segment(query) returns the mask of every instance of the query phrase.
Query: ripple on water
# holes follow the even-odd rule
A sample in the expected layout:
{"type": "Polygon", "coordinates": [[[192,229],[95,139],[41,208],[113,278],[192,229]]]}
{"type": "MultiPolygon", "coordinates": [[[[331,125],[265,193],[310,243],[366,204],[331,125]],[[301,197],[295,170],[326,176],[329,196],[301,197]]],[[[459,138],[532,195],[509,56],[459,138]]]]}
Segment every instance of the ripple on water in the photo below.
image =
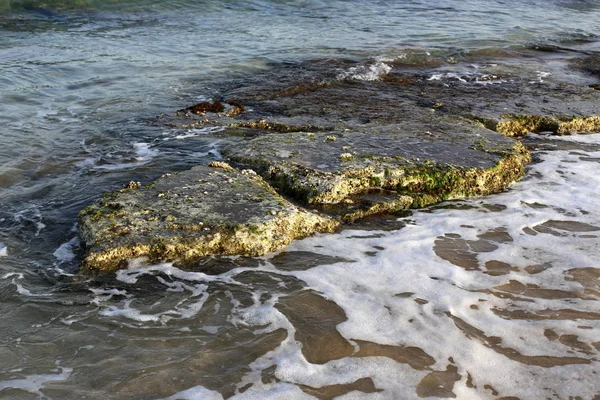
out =
{"type": "Polygon", "coordinates": [[[0,2],[2,117],[0,184],[2,190],[0,265],[0,397],[31,398],[245,398],[404,398],[427,397],[488,398],[593,398],[598,392],[600,270],[597,199],[600,155],[597,135],[569,138],[525,139],[539,149],[539,163],[531,166],[526,181],[514,185],[508,193],[477,200],[449,202],[396,219],[374,217],[353,226],[371,231],[347,231],[297,242],[283,252],[258,259],[216,258],[183,264],[144,265],[140,260],[115,276],[73,277],[59,268],[75,268],[79,246],[71,230],[77,211],[96,197],[139,175],[150,181],[155,170],[172,170],[219,156],[220,128],[166,130],[141,119],[181,108],[200,95],[220,97],[215,81],[243,91],[245,73],[295,64],[288,60],[320,59],[304,63],[272,85],[274,95],[305,95],[315,86],[343,81],[355,85],[387,80],[402,90],[419,78],[481,91],[507,83],[542,85],[562,80],[596,85],[597,69],[588,59],[568,68],[553,59],[597,50],[597,1],[522,1],[518,2],[492,1],[482,13],[480,1],[461,1],[436,10],[429,1],[393,5],[383,2],[180,1],[92,1],[0,2]],[[310,81],[320,69],[329,71],[324,82],[310,81]],[[391,42],[411,44],[410,48],[389,48],[391,42]],[[311,85],[295,85],[300,73],[311,85]],[[468,23],[453,24],[457,15],[468,23]],[[542,50],[550,59],[540,62],[542,50]],[[573,74],[573,66],[586,74],[573,74]]]}

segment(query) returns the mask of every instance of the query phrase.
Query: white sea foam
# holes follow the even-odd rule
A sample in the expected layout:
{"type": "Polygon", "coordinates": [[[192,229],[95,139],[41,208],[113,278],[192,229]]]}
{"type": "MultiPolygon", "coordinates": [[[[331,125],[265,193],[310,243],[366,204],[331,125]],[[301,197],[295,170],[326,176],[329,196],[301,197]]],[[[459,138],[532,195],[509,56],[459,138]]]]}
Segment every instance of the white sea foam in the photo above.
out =
{"type": "Polygon", "coordinates": [[[31,297],[49,297],[52,295],[49,293],[36,293],[32,292],[28,289],[19,283],[14,281],[13,282],[17,289],[17,292],[21,295],[31,297]]]}
{"type": "MultiPolygon", "coordinates": [[[[255,271],[268,272],[297,278],[344,310],[347,320],[336,326],[339,333],[358,349],[357,340],[393,346],[418,347],[434,359],[433,371],[441,371],[454,364],[460,377],[451,390],[459,399],[504,397],[535,398],[579,396],[592,399],[597,390],[598,357],[591,344],[598,341],[599,319],[525,319],[499,313],[514,311],[533,314],[570,309],[583,313],[597,313],[599,298],[593,282],[568,279],[571,269],[600,266],[600,212],[597,206],[597,189],[600,185],[600,151],[590,150],[600,143],[600,134],[557,138],[556,146],[568,142],[583,149],[538,152],[541,162],[530,165],[525,181],[513,184],[509,192],[459,202],[464,207],[418,211],[404,219],[407,224],[402,230],[369,232],[348,230],[332,235],[320,235],[292,243],[285,252],[305,251],[349,260],[300,270],[279,270],[268,254],[258,268],[237,268],[220,275],[181,271],[169,263],[118,271],[117,279],[133,285],[144,275],[154,275],[166,290],[184,296],[182,301],[167,310],[151,314],[136,306],[133,294],[118,293],[126,298],[116,306],[114,294],[101,294],[108,300],[100,302],[102,314],[140,321],[165,323],[173,319],[190,318],[200,312],[213,284],[235,285],[251,292],[250,301],[241,302],[231,290],[224,293],[232,305],[227,320],[239,329],[252,329],[258,335],[284,328],[288,334],[278,347],[257,358],[237,386],[250,388],[235,395],[234,399],[282,398],[297,399],[310,398],[298,385],[317,387],[347,384],[369,377],[379,392],[369,394],[355,391],[339,397],[367,399],[416,398],[416,387],[431,370],[418,370],[384,356],[348,357],[312,365],[304,356],[298,330],[276,306],[281,295],[276,292],[248,288],[236,281],[237,274],[255,271]],[[473,256],[478,269],[465,269],[442,257],[434,247],[449,240],[459,243],[454,251],[473,256]],[[544,334],[550,329],[563,338],[573,334],[590,349],[570,348],[567,340],[549,340],[544,334]],[[487,274],[486,262],[504,262],[508,267],[505,275],[487,274]],[[277,383],[263,383],[262,370],[274,366],[277,383]],[[543,367],[543,361],[553,357],[568,364],[543,367]],[[541,263],[549,267],[534,274],[525,269],[541,263]],[[554,299],[548,293],[568,293],[554,299]],[[516,293],[504,288],[516,284],[516,293]]],[[[199,385],[173,395],[170,399],[222,398],[218,394],[199,385]]],[[[206,326],[205,332],[219,334],[218,326],[206,326]]]]}
{"type": "Polygon", "coordinates": [[[451,73],[445,72],[447,73],[438,73],[434,74],[426,80],[433,81],[439,81],[445,79],[455,79],[461,82],[462,82],[466,83],[467,81],[460,75],[455,73],[451,73]]]}
{"type": "Polygon", "coordinates": [[[139,161],[146,161],[152,158],[158,154],[158,151],[155,149],[151,149],[149,143],[141,142],[136,142],[132,144],[136,154],[136,159],[139,161]]]}
{"type": "Polygon", "coordinates": [[[255,385],[245,392],[232,397],[229,399],[236,400],[277,400],[281,399],[298,400],[312,400],[316,398],[305,393],[297,386],[285,383],[276,383],[278,384],[262,385],[255,385]]]}
{"type": "Polygon", "coordinates": [[[43,220],[43,216],[41,212],[37,206],[32,206],[15,213],[13,216],[14,220],[18,223],[22,223],[26,222],[34,224],[36,228],[34,235],[37,237],[40,233],[46,226],[42,221],[43,220]]]}
{"type": "Polygon", "coordinates": [[[7,257],[8,255],[8,248],[4,243],[0,242],[0,257],[7,257]]]}
{"type": "MultiPolygon", "coordinates": [[[[175,136],[174,139],[181,140],[194,137],[204,136],[223,131],[226,127],[219,126],[217,127],[207,127],[191,129],[187,130],[185,134],[180,134],[175,136]]],[[[166,138],[163,140],[167,140],[170,138],[166,138]]]]}
{"type": "Polygon", "coordinates": [[[117,271],[117,279],[123,282],[131,284],[136,283],[139,278],[144,275],[152,275],[163,274],[170,277],[187,281],[206,282],[217,281],[235,284],[236,282],[230,277],[231,273],[235,273],[235,270],[230,273],[217,276],[213,275],[209,275],[201,272],[194,272],[184,271],[173,266],[173,263],[160,263],[162,264],[148,265],[137,265],[132,268],[117,271]]]}
{"type": "Polygon", "coordinates": [[[150,143],[142,142],[135,142],[131,144],[133,153],[132,157],[136,160],[132,162],[125,162],[105,164],[99,164],[100,157],[96,158],[87,158],[77,163],[76,165],[83,168],[85,167],[102,170],[118,170],[132,168],[146,164],[159,154],[159,150],[152,148],[150,143]]]}
{"type": "Polygon", "coordinates": [[[263,292],[257,291],[252,294],[253,305],[246,307],[242,307],[236,299],[229,293],[228,296],[234,306],[230,320],[235,326],[264,326],[268,327],[259,331],[261,333],[270,332],[281,327],[289,331],[294,329],[279,311],[274,307],[277,302],[278,296],[273,296],[267,301],[263,303],[260,299],[263,292]]]}
{"type": "Polygon", "coordinates": [[[9,278],[18,279],[24,279],[24,274],[22,273],[10,272],[12,273],[6,273],[0,277],[0,280],[4,280],[9,278]]]}
{"type": "Polygon", "coordinates": [[[133,299],[127,299],[118,306],[114,306],[110,305],[99,311],[100,315],[108,317],[120,317],[139,322],[156,322],[165,323],[174,318],[176,312],[173,310],[168,310],[163,312],[152,314],[144,313],[132,306],[133,299]]]}
{"type": "Polygon", "coordinates": [[[207,389],[202,386],[196,386],[177,393],[169,397],[164,399],[165,400],[221,400],[224,398],[220,393],[213,391],[207,389]]]}
{"type": "MultiPolygon", "coordinates": [[[[174,267],[172,263],[165,263],[153,265],[143,265],[141,260],[135,260],[132,268],[117,271],[117,279],[128,284],[135,284],[141,276],[146,275],[155,276],[158,282],[164,285],[164,291],[182,293],[182,300],[172,307],[162,311],[152,313],[145,311],[147,308],[140,308],[136,303],[135,297],[125,291],[113,289],[90,289],[95,295],[92,302],[101,308],[98,312],[101,316],[124,318],[138,322],[153,322],[165,324],[172,320],[188,319],[197,315],[202,309],[209,296],[207,283],[214,282],[226,283],[232,285],[240,285],[229,276],[235,274],[236,270],[219,276],[209,275],[199,272],[187,272],[174,267]],[[115,304],[116,295],[122,298],[115,304]],[[170,278],[165,280],[163,276],[170,278]]],[[[160,300],[148,309],[161,308],[160,300]]],[[[241,321],[244,317],[239,317],[241,321]]]]}
{"type": "Polygon", "coordinates": [[[87,157],[75,163],[75,166],[79,168],[90,168],[96,165],[96,159],[92,157],[87,157]]]}
{"type": "Polygon", "coordinates": [[[129,298],[127,291],[113,288],[105,289],[93,288],[88,289],[94,294],[94,298],[91,302],[92,304],[99,305],[102,303],[112,299],[115,297],[125,297],[129,298]]]}
{"type": "Polygon", "coordinates": [[[12,284],[14,284],[18,293],[21,295],[31,297],[48,297],[52,295],[48,293],[35,293],[24,287],[20,281],[24,281],[26,276],[22,273],[10,272],[11,273],[6,273],[0,277],[0,280],[6,280],[11,279],[12,284]]]}
{"type": "Polygon", "coordinates": [[[77,235],[68,241],[62,244],[54,251],[53,255],[59,263],[63,263],[71,261],[76,257],[75,253],[75,249],[79,246],[80,241],[77,235]]]}
{"type": "Polygon", "coordinates": [[[348,70],[338,75],[337,78],[339,80],[351,79],[351,80],[374,81],[378,80],[389,73],[393,68],[385,62],[383,58],[381,59],[377,59],[373,62],[365,65],[361,65],[354,67],[349,68],[348,70]]]}
{"type": "Polygon", "coordinates": [[[497,76],[492,74],[482,73],[476,70],[477,71],[449,72],[442,72],[436,73],[431,75],[427,80],[432,81],[457,81],[463,83],[470,83],[482,85],[490,85],[504,83],[507,81],[502,79],[497,76]]]}
{"type": "Polygon", "coordinates": [[[68,379],[72,372],[72,368],[61,368],[59,367],[56,373],[36,375],[29,375],[22,378],[18,378],[0,381],[0,392],[6,389],[20,389],[37,395],[41,398],[46,398],[41,391],[48,382],[64,381],[68,379]]]}
{"type": "Polygon", "coordinates": [[[550,72],[540,71],[536,71],[537,78],[537,82],[543,83],[544,81],[545,83],[544,78],[546,78],[552,75],[550,72]]]}

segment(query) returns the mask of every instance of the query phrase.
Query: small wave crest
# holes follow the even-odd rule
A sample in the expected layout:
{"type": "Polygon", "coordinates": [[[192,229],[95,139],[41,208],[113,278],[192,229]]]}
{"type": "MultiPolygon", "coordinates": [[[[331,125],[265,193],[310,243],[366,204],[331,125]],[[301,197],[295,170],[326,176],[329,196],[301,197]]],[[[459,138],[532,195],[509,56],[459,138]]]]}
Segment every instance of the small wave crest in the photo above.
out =
{"type": "Polygon", "coordinates": [[[75,165],[81,168],[86,168],[100,170],[119,170],[132,168],[147,164],[156,156],[159,154],[159,151],[151,147],[151,143],[141,142],[134,142],[129,149],[124,149],[115,151],[108,153],[102,153],[97,155],[100,149],[93,146],[85,146],[85,150],[93,156],[84,159],[75,165]]]}
{"type": "Polygon", "coordinates": [[[337,80],[349,80],[372,81],[380,80],[383,77],[391,72],[392,68],[386,61],[386,59],[376,59],[374,62],[349,68],[348,70],[341,73],[337,76],[337,80]]]}
{"type": "Polygon", "coordinates": [[[503,79],[496,75],[491,74],[468,72],[439,72],[431,75],[427,80],[432,81],[454,82],[467,83],[472,83],[476,84],[485,85],[499,84],[507,82],[507,80],[503,79]]]}

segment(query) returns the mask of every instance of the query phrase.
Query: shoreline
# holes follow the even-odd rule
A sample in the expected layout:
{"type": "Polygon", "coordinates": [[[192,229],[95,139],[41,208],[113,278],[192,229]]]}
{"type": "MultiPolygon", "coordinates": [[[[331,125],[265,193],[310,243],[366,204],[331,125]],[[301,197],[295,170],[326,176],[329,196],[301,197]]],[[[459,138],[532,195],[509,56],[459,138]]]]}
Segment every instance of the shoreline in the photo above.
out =
{"type": "MultiPolygon", "coordinates": [[[[222,100],[205,101],[163,117],[161,122],[171,126],[222,127],[222,137],[232,129],[238,139],[223,148],[226,163],[212,162],[227,173],[260,175],[253,179],[266,191],[261,195],[245,193],[249,186],[212,183],[194,189],[209,196],[186,195],[184,202],[178,193],[198,181],[184,178],[185,173],[166,176],[142,188],[139,183],[111,194],[79,214],[80,235],[86,251],[84,270],[111,270],[126,267],[128,259],[146,257],[152,262],[179,260],[185,262],[212,255],[262,255],[317,232],[326,232],[368,216],[424,207],[450,199],[498,193],[523,176],[525,165],[530,161],[529,152],[521,143],[510,138],[541,132],[568,134],[600,131],[600,92],[593,87],[562,83],[527,83],[519,77],[508,80],[495,76],[484,85],[468,82],[453,75],[426,77],[401,63],[388,62],[374,77],[361,75],[340,75],[334,82],[312,77],[313,84],[291,79],[284,87],[253,85],[236,88],[225,94],[222,100]],[[211,220],[218,207],[209,205],[215,188],[223,190],[217,202],[239,202],[238,210],[229,210],[215,221],[211,220]],[[297,223],[314,219],[322,222],[282,231],[279,225],[296,226],[282,210],[297,204],[302,216],[297,223]],[[278,208],[260,211],[265,193],[281,195],[278,208]],[[254,204],[238,201],[242,197],[255,198],[254,204]],[[159,193],[153,187],[158,184],[170,188],[159,193]],[[185,229],[176,221],[183,217],[185,229]]],[[[598,72],[588,68],[594,55],[569,61],[591,74],[598,72]]],[[[333,74],[326,70],[319,73],[324,76],[333,74]]]]}

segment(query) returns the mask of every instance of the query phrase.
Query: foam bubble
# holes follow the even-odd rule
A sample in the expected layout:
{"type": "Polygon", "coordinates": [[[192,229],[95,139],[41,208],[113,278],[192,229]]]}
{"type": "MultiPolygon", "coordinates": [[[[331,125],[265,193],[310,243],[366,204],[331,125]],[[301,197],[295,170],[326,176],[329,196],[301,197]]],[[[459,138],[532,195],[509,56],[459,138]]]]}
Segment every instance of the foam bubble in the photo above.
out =
{"type": "Polygon", "coordinates": [[[536,71],[537,81],[538,82],[542,83],[544,82],[544,78],[546,78],[552,75],[550,72],[540,71],[536,71]]]}
{"type": "Polygon", "coordinates": [[[47,226],[39,220],[37,223],[36,221],[36,231],[35,235],[36,237],[39,236],[40,232],[47,226]]]}
{"type": "Polygon", "coordinates": [[[136,142],[132,144],[136,155],[136,160],[141,161],[148,161],[158,154],[158,151],[150,148],[150,144],[143,142],[136,142]]]}

